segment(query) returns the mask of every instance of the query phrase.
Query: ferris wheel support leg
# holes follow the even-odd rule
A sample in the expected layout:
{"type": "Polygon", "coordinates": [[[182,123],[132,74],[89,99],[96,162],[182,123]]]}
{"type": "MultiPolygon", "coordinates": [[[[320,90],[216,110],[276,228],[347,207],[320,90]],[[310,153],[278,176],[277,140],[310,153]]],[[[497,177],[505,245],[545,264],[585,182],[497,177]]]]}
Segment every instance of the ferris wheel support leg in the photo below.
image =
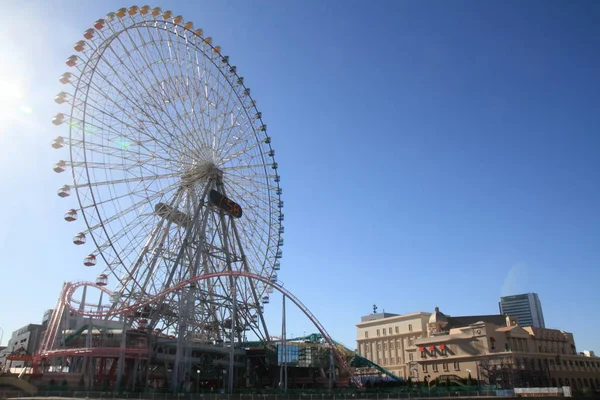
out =
{"type": "Polygon", "coordinates": [[[165,287],[169,287],[171,285],[176,272],[177,272],[184,254],[187,248],[188,244],[192,238],[192,233],[195,232],[195,227],[198,223],[198,221],[203,213],[202,214],[202,210],[205,205],[205,199],[208,193],[210,186],[210,181],[206,187],[195,211],[194,216],[186,233],[176,259],[171,270],[168,278],[165,283],[165,287]]]}
{"type": "Polygon", "coordinates": [[[115,390],[117,392],[121,391],[121,386],[124,369],[124,365],[125,361],[124,357],[124,353],[126,345],[127,323],[127,319],[126,316],[123,320],[120,347],[120,351],[118,360],[117,371],[117,376],[115,390]]]}
{"type": "MultiPolygon", "coordinates": [[[[233,219],[231,223],[234,236],[242,255],[242,263],[245,272],[250,273],[250,269],[247,263],[247,259],[245,255],[239,234],[237,229],[237,225],[233,219]]],[[[260,310],[257,310],[261,324],[263,328],[264,332],[265,341],[267,341],[269,337],[268,329],[263,314],[260,310]]],[[[260,304],[260,300],[258,295],[254,284],[252,280],[250,280],[250,286],[253,298],[256,304],[260,304]]]]}
{"type": "MultiPolygon", "coordinates": [[[[237,291],[236,289],[237,281],[235,276],[229,276],[231,304],[232,302],[231,311],[231,322],[230,345],[230,349],[228,383],[228,393],[233,394],[234,384],[234,369],[235,347],[236,337],[235,332],[236,320],[237,291]]],[[[229,247],[229,240],[227,234],[227,226],[224,213],[219,210],[219,217],[221,225],[223,249],[224,249],[228,272],[233,272],[231,255],[229,247]]],[[[224,186],[220,185],[219,186],[222,190],[224,186]]]]}
{"type": "Polygon", "coordinates": [[[230,349],[229,369],[228,384],[228,393],[233,394],[234,390],[234,368],[235,346],[236,317],[236,313],[237,297],[236,289],[237,281],[235,277],[232,277],[231,296],[232,301],[231,322],[230,349]]]}
{"type": "Polygon", "coordinates": [[[179,327],[177,341],[177,346],[174,365],[172,371],[172,391],[177,392],[184,387],[183,383],[189,378],[185,375],[189,375],[189,359],[188,355],[189,341],[187,338],[190,314],[193,310],[194,300],[194,293],[197,283],[193,281],[188,287],[181,290],[183,291],[180,303],[180,314],[179,327]]]}
{"type": "MultiPolygon", "coordinates": [[[[198,284],[194,282],[187,287],[188,292],[180,297],[180,314],[176,353],[174,366],[172,372],[172,391],[177,392],[180,386],[180,381],[186,381],[186,374],[189,375],[191,359],[187,357],[188,353],[188,342],[186,338],[188,332],[189,322],[193,312],[194,302],[194,293],[198,284]]],[[[194,252],[194,260],[190,276],[196,276],[200,267],[204,241],[206,226],[208,218],[203,211],[205,204],[204,200],[210,187],[210,181],[203,193],[203,197],[199,201],[193,220],[188,229],[184,240],[184,244],[179,253],[169,279],[171,281],[187,247],[189,246],[190,238],[192,242],[194,238],[193,232],[196,237],[202,238],[194,252]],[[202,214],[205,218],[200,218],[202,214]],[[200,225],[199,229],[196,228],[200,225]]]]}

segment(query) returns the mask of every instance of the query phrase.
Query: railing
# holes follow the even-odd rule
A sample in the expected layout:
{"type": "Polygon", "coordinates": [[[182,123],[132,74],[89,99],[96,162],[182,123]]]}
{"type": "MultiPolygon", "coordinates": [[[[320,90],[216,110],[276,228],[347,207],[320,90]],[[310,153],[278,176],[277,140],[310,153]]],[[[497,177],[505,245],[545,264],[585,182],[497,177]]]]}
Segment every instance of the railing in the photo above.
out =
{"type": "MultiPolygon", "coordinates": [[[[132,393],[124,392],[120,394],[111,392],[75,391],[47,391],[49,392],[39,391],[36,398],[56,399],[60,398],[100,399],[163,400],[386,400],[405,399],[444,398],[449,399],[453,398],[500,397],[496,391],[462,391],[454,393],[432,391],[428,393],[418,392],[380,393],[364,392],[348,393],[338,392],[316,394],[292,393],[260,394],[223,394],[219,393],[207,394],[197,394],[147,393],[132,393]]],[[[19,391],[0,390],[0,399],[32,397],[19,391]]]]}

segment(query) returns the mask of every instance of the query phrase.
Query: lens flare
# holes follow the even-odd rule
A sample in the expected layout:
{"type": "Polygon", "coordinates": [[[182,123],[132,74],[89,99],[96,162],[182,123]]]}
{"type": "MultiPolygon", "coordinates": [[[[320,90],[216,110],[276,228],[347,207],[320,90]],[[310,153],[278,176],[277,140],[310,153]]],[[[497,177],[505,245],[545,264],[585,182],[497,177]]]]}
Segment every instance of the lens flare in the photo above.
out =
{"type": "Polygon", "coordinates": [[[30,107],[26,106],[22,105],[24,106],[20,106],[20,111],[25,114],[31,114],[33,113],[33,109],[30,107]]]}

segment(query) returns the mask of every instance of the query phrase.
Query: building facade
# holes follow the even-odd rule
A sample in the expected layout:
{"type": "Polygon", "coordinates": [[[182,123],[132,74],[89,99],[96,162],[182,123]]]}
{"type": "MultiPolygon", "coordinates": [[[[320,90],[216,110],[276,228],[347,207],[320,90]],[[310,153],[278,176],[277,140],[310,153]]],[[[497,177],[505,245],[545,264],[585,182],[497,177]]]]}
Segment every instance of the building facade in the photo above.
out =
{"type": "Polygon", "coordinates": [[[437,309],[431,316],[428,325],[428,336],[417,340],[418,352],[418,375],[413,375],[414,379],[431,382],[448,381],[460,382],[469,379],[482,385],[490,385],[502,388],[527,387],[551,387],[570,386],[576,389],[590,388],[595,389],[600,388],[600,358],[577,352],[573,335],[561,330],[519,326],[516,318],[499,315],[495,316],[447,317],[437,309]]]}
{"type": "Polygon", "coordinates": [[[576,389],[600,389],[600,357],[596,357],[593,352],[577,352],[573,334],[560,330],[518,325],[519,318],[502,314],[452,317],[444,314],[437,307],[433,313],[422,312],[402,315],[390,314],[372,314],[362,318],[357,325],[357,350],[360,355],[401,377],[431,384],[440,382],[462,384],[470,380],[471,384],[490,385],[500,388],[531,387],[553,387],[570,386],[576,389]]]}
{"type": "Polygon", "coordinates": [[[415,368],[417,359],[417,348],[414,342],[427,335],[427,324],[431,314],[423,312],[402,315],[385,313],[372,314],[362,317],[361,322],[357,324],[357,350],[360,355],[381,366],[394,374],[405,378],[410,375],[410,369],[415,368]]]}
{"type": "Polygon", "coordinates": [[[534,293],[523,294],[503,297],[500,298],[499,307],[500,314],[507,315],[518,318],[518,322],[520,326],[531,326],[539,328],[545,328],[545,324],[543,314],[541,303],[538,294],[534,293]]]}
{"type": "MultiPolygon", "coordinates": [[[[42,337],[44,326],[40,324],[29,324],[13,332],[6,348],[5,351],[8,355],[18,353],[32,355],[37,351],[42,337]]],[[[21,360],[5,361],[5,363],[5,367],[17,368],[21,368],[25,366],[25,361],[21,360]]]]}

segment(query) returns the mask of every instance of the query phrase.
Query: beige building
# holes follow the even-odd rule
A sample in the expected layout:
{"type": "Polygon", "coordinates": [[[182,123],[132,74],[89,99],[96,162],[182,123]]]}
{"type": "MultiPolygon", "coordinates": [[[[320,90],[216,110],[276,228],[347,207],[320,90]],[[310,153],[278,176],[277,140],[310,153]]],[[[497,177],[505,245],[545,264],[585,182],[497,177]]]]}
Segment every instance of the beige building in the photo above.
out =
{"type": "Polygon", "coordinates": [[[471,377],[473,381],[485,385],[493,385],[504,388],[515,387],[571,386],[575,388],[600,388],[600,358],[590,353],[577,353],[573,334],[559,330],[528,327],[520,327],[516,319],[500,315],[453,317],[445,315],[436,308],[434,314],[420,313],[379,317],[357,323],[359,351],[361,355],[403,377],[410,377],[414,380],[434,382],[438,380],[460,382],[471,377]],[[400,360],[396,359],[396,364],[390,363],[389,344],[393,340],[408,344],[408,338],[413,338],[412,344],[403,346],[400,360]],[[413,331],[402,330],[400,321],[411,321],[413,331]],[[383,344],[388,341],[387,351],[383,350],[383,344]],[[382,336],[384,325],[387,335],[382,336]],[[391,326],[393,335],[388,334],[391,326]],[[397,334],[394,327],[398,326],[397,334]]]}
{"type": "Polygon", "coordinates": [[[418,357],[415,342],[419,339],[427,335],[427,325],[431,314],[423,312],[401,315],[384,313],[372,314],[361,318],[361,322],[357,324],[357,349],[359,354],[399,376],[408,377],[410,368],[409,364],[413,366],[418,357]]]}

